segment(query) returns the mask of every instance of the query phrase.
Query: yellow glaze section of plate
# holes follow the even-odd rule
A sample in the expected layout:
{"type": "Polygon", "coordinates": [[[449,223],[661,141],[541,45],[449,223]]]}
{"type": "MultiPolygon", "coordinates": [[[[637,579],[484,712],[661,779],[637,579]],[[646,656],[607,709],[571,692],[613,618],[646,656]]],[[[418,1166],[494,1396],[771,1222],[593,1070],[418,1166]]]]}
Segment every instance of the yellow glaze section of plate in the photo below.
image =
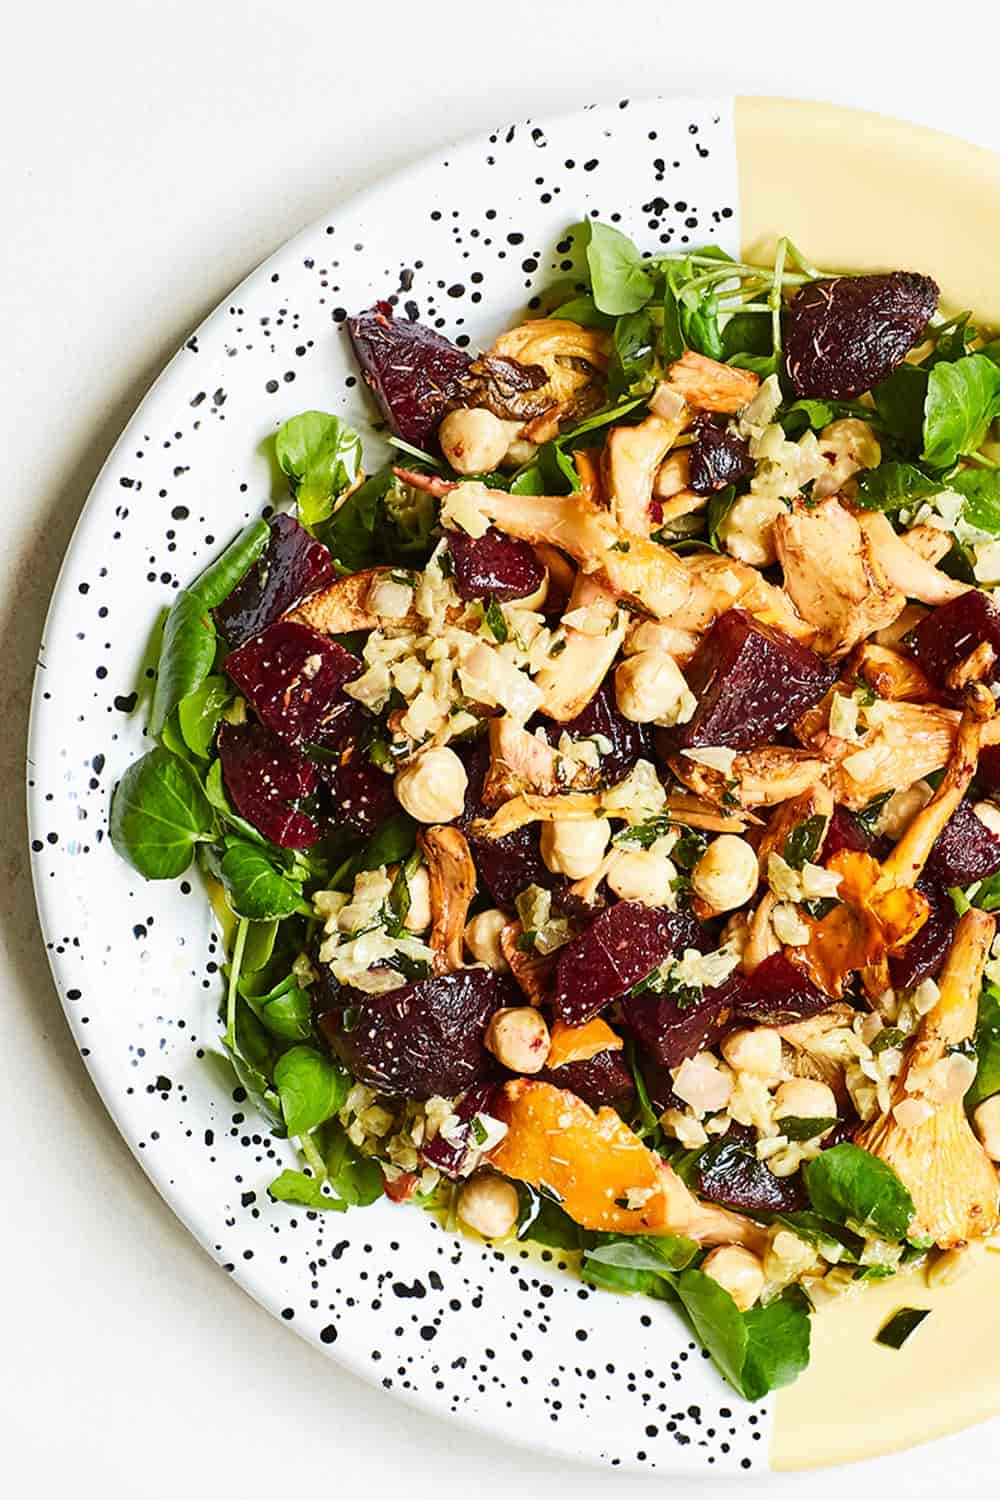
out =
{"type": "Polygon", "coordinates": [[[945,309],[973,308],[983,322],[1000,325],[1000,273],[996,251],[1000,232],[1000,155],[944,134],[883,116],[821,104],[768,98],[738,98],[735,102],[735,130],[740,179],[740,213],[744,255],[755,261],[772,259],[776,234],[787,234],[813,264],[832,270],[914,269],[933,275],[940,285],[945,309]]]}
{"type": "MultiPolygon", "coordinates": [[[[875,114],[792,100],[739,98],[735,108],[743,255],[754,262],[771,260],[776,233],[786,233],[813,263],[832,270],[918,269],[938,279],[945,309],[971,308],[984,323],[1000,325],[1000,156],[937,132],[875,114]]],[[[774,1469],[800,1469],[856,1461],[926,1441],[1000,1414],[1000,1254],[980,1250],[971,1271],[952,1286],[930,1294],[920,1273],[869,1288],[814,1317],[812,1366],[794,1386],[777,1395],[770,1457],[774,1469]],[[874,1343],[877,1330],[903,1305],[933,1308],[932,1314],[899,1352],[874,1343]]]]}

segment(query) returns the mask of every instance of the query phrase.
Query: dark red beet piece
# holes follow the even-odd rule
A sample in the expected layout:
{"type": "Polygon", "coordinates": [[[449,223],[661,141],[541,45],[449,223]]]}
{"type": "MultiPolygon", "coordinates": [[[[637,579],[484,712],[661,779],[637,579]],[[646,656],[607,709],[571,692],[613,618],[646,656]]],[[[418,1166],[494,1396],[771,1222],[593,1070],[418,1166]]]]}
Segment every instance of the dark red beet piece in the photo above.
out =
{"type": "Polygon", "coordinates": [[[837,804],[834,809],[821,855],[821,863],[843,850],[855,852],[871,852],[875,840],[849,810],[841,804],[837,804]]]}
{"type": "MultiPolygon", "coordinates": [[[[483,1044],[489,1019],[499,1006],[519,1004],[520,992],[509,978],[478,967],[435,976],[378,995],[347,987],[337,989],[330,981],[333,1003],[322,1010],[317,1024],[328,1045],[356,1080],[385,1096],[423,1100],[435,1095],[452,1096],[488,1078],[496,1064],[483,1044]]],[[[330,972],[320,964],[320,987],[330,972]]]]}
{"type": "Polygon", "coordinates": [[[889,963],[892,986],[897,989],[909,988],[920,983],[923,979],[935,977],[942,967],[953,937],[957,916],[952,900],[945,889],[925,873],[917,882],[917,889],[927,897],[930,908],[928,919],[898,955],[891,958],[889,963]]]}
{"type": "Polygon", "coordinates": [[[418,323],[394,318],[390,304],[382,302],[346,322],[360,370],[393,432],[411,444],[424,448],[433,435],[472,362],[471,356],[434,331],[418,323]]]}
{"type": "Polygon", "coordinates": [[[538,830],[536,826],[529,825],[499,840],[469,836],[470,848],[480,877],[498,906],[513,908],[516,896],[528,886],[534,884],[546,889],[553,889],[559,880],[546,867],[541,856],[538,830]]]}
{"type": "Polygon", "coordinates": [[[689,913],[673,913],[646,907],[638,902],[620,901],[602,911],[585,931],[559,950],[552,1005],[557,1017],[572,1025],[584,1023],[650,973],[669,956],[689,946],[702,947],[704,940],[698,925],[689,913]]]}
{"type": "Polygon", "coordinates": [[[263,554],[250,568],[226,599],[213,612],[216,625],[231,647],[237,647],[269,626],[301,599],[321,588],[335,577],[334,561],[327,548],[307,532],[291,515],[274,516],[270,523],[271,538],[263,554]]]}
{"type": "Polygon", "coordinates": [[[623,1050],[608,1049],[587,1059],[566,1063],[554,1069],[544,1069],[536,1076],[539,1080],[570,1091],[595,1110],[607,1105],[625,1116],[630,1113],[635,1101],[634,1080],[623,1050]]]}
{"type": "Polygon", "coordinates": [[[1000,791],[1000,745],[989,745],[981,748],[979,755],[977,767],[977,779],[984,791],[990,794],[1000,791]]]}
{"type": "Polygon", "coordinates": [[[366,754],[351,747],[335,762],[321,762],[317,764],[319,776],[328,789],[333,806],[332,813],[335,823],[342,823],[367,838],[397,809],[392,777],[372,763],[366,754]]]}
{"type": "Polygon", "coordinates": [[[688,486],[695,494],[708,495],[736,482],[741,478],[753,473],[754,465],[747,441],[721,427],[709,422],[703,422],[698,425],[694,442],[689,449],[689,475],[688,486]]]}
{"type": "Polygon", "coordinates": [[[687,1107],[684,1101],[674,1092],[672,1075],[669,1069],[659,1062],[655,1055],[639,1047],[636,1056],[636,1061],[644,1083],[651,1105],[657,1114],[662,1114],[668,1109],[678,1109],[682,1111],[687,1107]]]}
{"type": "Polygon", "coordinates": [[[743,976],[736,974],[723,984],[704,993],[701,1003],[681,1007],[671,996],[648,993],[629,998],[625,1003],[626,1020],[643,1048],[644,1055],[654,1057],[663,1068],[672,1068],[701,1051],[714,1047],[729,1028],[734,999],[742,990],[743,976]]]}
{"type": "Polygon", "coordinates": [[[787,958],[782,951],[768,957],[748,976],[742,975],[732,995],[733,1011],[741,1017],[768,1024],[787,1024],[805,1019],[828,1008],[832,1002],[830,997],[814,986],[802,970],[787,958]]]}
{"type": "Polygon", "coordinates": [[[475,1086],[464,1093],[455,1105],[455,1114],[461,1125],[453,1131],[449,1140],[445,1140],[440,1134],[421,1148],[420,1154],[423,1162],[453,1179],[460,1177],[468,1151],[475,1143],[472,1138],[472,1121],[478,1113],[496,1116],[496,1108],[501,1092],[498,1084],[489,1083],[475,1086]]]}
{"type": "Polygon", "coordinates": [[[309,848],[321,838],[321,828],[314,819],[298,809],[296,804],[310,796],[317,789],[316,769],[312,762],[281,741],[262,725],[254,723],[230,724],[224,721],[220,726],[217,743],[225,787],[235,810],[267,839],[282,848],[309,848]]]}
{"type": "Polygon", "coordinates": [[[601,778],[608,782],[616,782],[629,773],[640,758],[648,758],[651,754],[651,739],[649,726],[634,723],[625,718],[618,709],[612,681],[607,679],[587,706],[573,719],[558,726],[559,731],[565,731],[575,738],[586,738],[599,734],[610,742],[611,750],[601,756],[601,778]]]}
{"type": "Polygon", "coordinates": [[[304,625],[281,620],[233,652],[223,661],[224,670],[232,677],[264,723],[282,738],[292,742],[323,743],[325,731],[333,732],[344,701],[342,687],[360,673],[363,664],[338,643],[304,625]]]}
{"type": "Polygon", "coordinates": [[[968,801],[962,801],[933,845],[925,867],[928,876],[946,886],[965,886],[975,881],[984,879],[1000,869],[1000,840],[991,832],[977,815],[968,801]]]}
{"type": "Polygon", "coordinates": [[[920,665],[939,686],[945,687],[947,674],[984,641],[988,641],[997,654],[997,659],[985,680],[990,683],[1000,682],[1000,608],[980,589],[972,589],[932,611],[921,620],[908,638],[909,649],[920,665]]]}
{"type": "Polygon", "coordinates": [[[705,1150],[699,1159],[696,1171],[696,1187],[703,1197],[738,1211],[751,1213],[788,1212],[804,1207],[807,1199],[800,1173],[784,1178],[776,1176],[764,1162],[758,1161],[755,1150],[756,1138],[752,1129],[734,1123],[722,1139],[705,1150]]]}
{"type": "Polygon", "coordinates": [[[486,600],[491,596],[500,602],[523,598],[535,592],[543,582],[544,570],[528,543],[507,537],[492,526],[481,538],[474,538],[460,530],[447,532],[448,549],[453,563],[455,590],[463,600],[486,600]]]}
{"type": "Polygon", "coordinates": [[[836,677],[836,668],[783,632],[763,624],[742,610],[731,609],[718,618],[684,671],[698,704],[693,718],[679,731],[677,742],[681,748],[718,747],[746,750],[773,741],[778,734],[821,699],[836,677]]]}
{"type": "Polygon", "coordinates": [[[802,286],[789,305],[785,343],[787,375],[796,396],[853,399],[887,379],[918,341],[937,304],[939,288],[931,278],[917,273],[899,271],[888,274],[824,279],[802,286]]]}

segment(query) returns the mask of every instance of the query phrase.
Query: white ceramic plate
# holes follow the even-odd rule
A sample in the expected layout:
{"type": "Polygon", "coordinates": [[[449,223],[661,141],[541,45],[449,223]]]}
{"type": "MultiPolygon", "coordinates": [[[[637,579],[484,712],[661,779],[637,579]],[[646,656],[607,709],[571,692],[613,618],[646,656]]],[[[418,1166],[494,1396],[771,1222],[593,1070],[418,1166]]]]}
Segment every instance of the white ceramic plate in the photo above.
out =
{"type": "MultiPolygon", "coordinates": [[[[269,1200],[265,1186],[293,1154],[246,1102],[218,1051],[219,943],[198,881],[145,884],[115,856],[105,835],[110,793],[124,768],[145,749],[144,648],[159,613],[249,517],[288,494],[266,457],[266,441],[283,419],[309,407],[339,412],[366,434],[370,411],[357,381],[343,326],[343,316],[391,294],[448,333],[483,345],[515,319],[535,290],[566,269],[564,229],[590,213],[620,223],[644,247],[713,241],[734,252],[740,247],[739,174],[733,100],[624,102],[503,130],[407,169],[297,236],[248,278],[185,344],[137,411],[94,486],[65,561],[47,624],[36,688],[30,750],[29,802],[38,906],[58,988],[83,1058],[124,1137],[157,1188],[218,1263],[288,1326],[386,1390],[514,1441],[606,1463],[692,1472],[765,1468],[774,1403],[751,1408],[725,1387],[670,1308],[590,1291],[564,1273],[550,1252],[499,1253],[443,1232],[427,1215],[385,1202],[343,1215],[313,1215],[269,1200]]],[[[787,221],[763,226],[800,235],[787,221]]],[[[369,468],[379,445],[369,436],[369,468]]]]}

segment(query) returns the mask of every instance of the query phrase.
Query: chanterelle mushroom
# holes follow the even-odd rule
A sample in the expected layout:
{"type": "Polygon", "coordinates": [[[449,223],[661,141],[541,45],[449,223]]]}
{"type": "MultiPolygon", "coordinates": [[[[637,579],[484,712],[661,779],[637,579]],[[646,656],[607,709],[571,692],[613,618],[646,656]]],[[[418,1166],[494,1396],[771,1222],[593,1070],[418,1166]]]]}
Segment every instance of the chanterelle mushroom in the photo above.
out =
{"type": "Polygon", "coordinates": [[[939,999],[923,1019],[915,1041],[908,1046],[889,1111],[864,1128],[857,1137],[858,1144],[890,1165],[911,1193],[916,1209],[909,1237],[923,1237],[946,1249],[992,1234],[998,1223],[998,1174],[970,1126],[962,1101],[971,1081],[970,1062],[961,1050],[974,1032],[983,971],[995,930],[995,919],[974,907],[960,919],[946,964],[939,979],[939,999]]]}
{"type": "Polygon", "coordinates": [[[892,622],[906,605],[906,595],[889,581],[869,539],[856,518],[833,497],[812,508],[797,501],[791,511],[776,518],[774,525],[775,546],[784,572],[784,586],[802,617],[817,628],[814,648],[824,655],[843,656],[861,640],[892,622]]]}
{"type": "Polygon", "coordinates": [[[607,370],[612,344],[611,336],[602,330],[588,329],[567,319],[544,318],[527,321],[503,334],[495,341],[490,353],[512,359],[523,365],[540,365],[548,376],[548,382],[535,393],[546,407],[558,406],[561,416],[579,415],[600,401],[600,388],[595,389],[597,379],[607,370]]]}

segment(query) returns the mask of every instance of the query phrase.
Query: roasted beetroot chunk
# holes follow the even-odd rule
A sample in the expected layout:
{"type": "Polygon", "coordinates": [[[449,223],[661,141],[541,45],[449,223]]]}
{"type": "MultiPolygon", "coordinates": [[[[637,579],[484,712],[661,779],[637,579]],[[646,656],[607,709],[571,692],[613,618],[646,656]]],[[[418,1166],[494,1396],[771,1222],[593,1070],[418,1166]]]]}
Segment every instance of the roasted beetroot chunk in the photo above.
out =
{"type": "Polygon", "coordinates": [[[455,590],[463,600],[487,600],[491,597],[503,603],[535,593],[544,581],[544,570],[528,543],[507,537],[492,526],[481,538],[474,538],[460,530],[447,532],[448,549],[453,563],[455,590]]]}
{"type": "Polygon", "coordinates": [[[722,1139],[705,1150],[699,1160],[695,1176],[695,1185],[703,1197],[743,1213],[784,1213],[804,1207],[807,1200],[800,1173],[784,1178],[776,1176],[765,1163],[757,1160],[755,1131],[734,1123],[722,1139]]]}
{"type": "Polygon", "coordinates": [[[610,783],[620,780],[630,772],[640,758],[648,758],[651,753],[651,739],[648,725],[634,723],[623,716],[617,706],[612,679],[608,677],[587,706],[573,719],[558,726],[560,732],[564,731],[574,738],[587,738],[600,734],[610,743],[611,749],[600,756],[601,779],[610,783]]]}
{"type": "Polygon", "coordinates": [[[990,684],[1000,682],[1000,609],[983,590],[972,589],[933,610],[919,622],[909,638],[910,650],[923,669],[940,687],[945,687],[947,674],[984,641],[988,641],[997,654],[997,660],[985,680],[990,684]]]}
{"type": "Polygon", "coordinates": [[[828,996],[814,986],[802,970],[787,958],[782,951],[768,957],[748,976],[740,976],[740,983],[731,996],[733,1012],[743,1018],[769,1025],[791,1023],[806,1019],[828,1008],[832,1002],[828,996]]]}
{"type": "Polygon", "coordinates": [[[985,792],[992,795],[1000,791],[1000,745],[989,745],[981,748],[979,755],[977,767],[977,780],[985,792]]]}
{"type": "Polygon", "coordinates": [[[335,762],[321,762],[316,765],[321,779],[328,789],[332,803],[332,819],[335,824],[345,824],[361,836],[369,837],[397,810],[392,777],[375,766],[363,752],[350,748],[335,762]]]}
{"type": "Polygon", "coordinates": [[[893,987],[899,990],[918,985],[924,978],[935,978],[942,967],[951,944],[957,919],[954,905],[946,889],[930,878],[925,871],[917,883],[917,889],[926,896],[930,909],[927,921],[899,953],[890,959],[890,976],[893,987]]]}
{"type": "Polygon", "coordinates": [[[832,814],[821,856],[821,862],[825,862],[835,854],[845,850],[856,852],[871,852],[875,840],[849,810],[837,803],[832,814]]]}
{"type": "Polygon", "coordinates": [[[608,1049],[589,1058],[566,1063],[554,1069],[544,1069],[536,1076],[540,1081],[547,1082],[558,1088],[569,1090],[595,1110],[605,1106],[613,1108],[623,1115],[630,1114],[635,1101],[634,1080],[623,1050],[608,1049]]]}
{"type": "Polygon", "coordinates": [[[455,1104],[455,1114],[460,1124],[446,1140],[440,1133],[422,1147],[420,1154],[423,1162],[453,1179],[460,1176],[469,1149],[475,1146],[471,1124],[477,1114],[495,1115],[500,1093],[499,1083],[479,1084],[466,1091],[455,1104]]]}
{"type": "Polygon", "coordinates": [[[795,396],[853,399],[887,379],[917,342],[937,305],[938,287],[931,278],[915,273],[898,271],[890,274],[822,279],[803,286],[789,305],[786,339],[786,371],[795,396]]]}
{"type": "Polygon", "coordinates": [[[677,1067],[684,1060],[716,1045],[728,1029],[735,997],[742,989],[742,976],[736,975],[722,985],[706,991],[702,1002],[681,1007],[671,996],[648,993],[629,998],[625,1004],[625,1015],[629,1025],[644,1049],[644,1055],[654,1057],[665,1068],[677,1067]]]}
{"type": "Polygon", "coordinates": [[[324,743],[325,732],[334,733],[339,715],[344,709],[343,685],[361,673],[361,662],[338,643],[304,625],[281,620],[225,658],[224,669],[232,677],[264,723],[282,738],[292,742],[324,743]]]}
{"type": "Polygon", "coordinates": [[[560,881],[545,865],[541,856],[537,826],[529,825],[499,840],[470,836],[469,842],[478,874],[498,906],[512,909],[517,895],[528,886],[534,884],[546,889],[553,889],[560,881]]]}
{"type": "Polygon", "coordinates": [[[235,725],[224,722],[220,726],[217,743],[225,787],[235,810],[267,839],[282,848],[309,848],[321,838],[321,828],[315,820],[299,809],[298,804],[316,791],[317,779],[315,766],[297,751],[282,742],[263,725],[249,722],[235,725]]]}
{"type": "Polygon", "coordinates": [[[488,1078],[496,1066],[483,1044],[488,1021],[499,1006],[517,1004],[520,993],[508,978],[485,969],[466,969],[421,980],[378,995],[347,987],[337,989],[321,964],[317,1003],[322,1006],[327,987],[333,1001],[320,1012],[317,1025],[334,1055],[344,1064],[356,1080],[387,1097],[423,1100],[436,1095],[453,1096],[488,1078]]]}
{"type": "Polygon", "coordinates": [[[962,801],[932,847],[925,869],[928,876],[939,881],[944,886],[965,886],[995,873],[1000,867],[1000,839],[990,831],[977,815],[968,801],[962,801]]]}
{"type": "Polygon", "coordinates": [[[471,356],[434,331],[418,323],[394,318],[390,304],[382,302],[348,321],[347,327],[361,372],[394,434],[421,448],[431,440],[472,362],[471,356]]]}
{"type": "Polygon", "coordinates": [[[685,674],[698,703],[694,716],[679,732],[676,743],[682,748],[717,747],[745,750],[773,741],[778,734],[821,699],[835,678],[836,668],[794,639],[738,609],[731,609],[719,617],[686,667],[685,674]]]}
{"type": "Polygon", "coordinates": [[[601,912],[584,932],[559,950],[552,1005],[558,1018],[572,1025],[584,1023],[650,973],[667,958],[689,946],[703,947],[699,926],[688,913],[673,913],[646,907],[638,902],[619,901],[601,912]]]}
{"type": "Polygon", "coordinates": [[[271,536],[267,547],[222,604],[213,611],[216,625],[231,647],[238,647],[270,625],[301,599],[326,585],[336,575],[333,559],[325,546],[314,538],[290,515],[275,515],[270,522],[271,536]]]}
{"type": "Polygon", "coordinates": [[[688,487],[696,494],[709,495],[754,472],[754,465],[747,441],[710,422],[703,422],[697,427],[695,440],[689,449],[689,474],[688,487]]]}

